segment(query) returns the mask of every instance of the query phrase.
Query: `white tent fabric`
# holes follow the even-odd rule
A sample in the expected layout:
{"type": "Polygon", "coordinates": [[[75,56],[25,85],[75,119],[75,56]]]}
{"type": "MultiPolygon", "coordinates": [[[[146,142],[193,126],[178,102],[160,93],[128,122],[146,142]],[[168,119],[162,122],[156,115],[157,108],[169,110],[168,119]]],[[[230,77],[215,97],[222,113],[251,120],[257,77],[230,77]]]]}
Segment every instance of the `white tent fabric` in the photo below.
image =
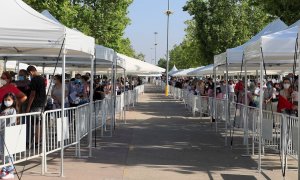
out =
{"type": "Polygon", "coordinates": [[[193,76],[208,75],[209,75],[213,74],[213,70],[214,64],[209,64],[211,65],[204,66],[197,68],[194,70],[188,73],[188,75],[193,76]]]}
{"type": "MultiPolygon", "coordinates": [[[[95,41],[93,37],[87,36],[79,31],[77,30],[71,29],[67,27],[65,27],[66,34],[66,38],[65,43],[66,49],[76,50],[82,52],[84,52],[88,54],[94,54],[95,45],[95,41]]],[[[41,14],[42,14],[53,21],[63,26],[65,26],[59,22],[54,16],[52,16],[48,10],[44,10],[41,14]]]]}
{"type": "Polygon", "coordinates": [[[168,74],[171,76],[173,73],[178,71],[178,70],[175,65],[174,65],[172,69],[170,70],[168,74]]]}
{"type": "MultiPolygon", "coordinates": [[[[95,45],[95,64],[97,68],[101,68],[101,70],[111,69],[113,61],[115,57],[115,53],[113,49],[107,48],[103,46],[99,45],[95,45]]],[[[17,59],[22,62],[25,62],[32,65],[43,66],[48,67],[52,67],[56,65],[56,58],[46,57],[45,57],[41,61],[40,57],[34,58],[36,57],[21,57],[17,59]]],[[[67,66],[67,70],[72,70],[72,69],[77,71],[81,70],[90,71],[91,62],[89,60],[85,60],[81,58],[80,59],[76,58],[71,58],[69,57],[67,62],[65,62],[69,65],[67,66]]],[[[68,34],[77,35],[82,37],[82,39],[88,39],[90,38],[86,36],[76,30],[71,30],[73,29],[65,28],[68,30],[67,33],[67,38],[72,36],[68,35],[68,34]]],[[[53,17],[47,10],[46,10],[41,13],[48,18],[60,24],[61,24],[58,20],[53,17]]],[[[117,63],[117,67],[122,67],[122,61],[118,60],[117,63]]],[[[60,59],[56,66],[61,66],[61,60],[60,59]]],[[[73,43],[77,43],[74,40],[73,43]]]]}
{"type": "MultiPolygon", "coordinates": [[[[114,58],[116,58],[114,50],[105,47],[100,45],[96,45],[95,52],[95,64],[98,72],[99,71],[105,71],[111,69],[114,58]]],[[[36,58],[32,57],[14,57],[14,59],[16,59],[20,62],[24,62],[28,64],[43,67],[52,67],[56,66],[61,67],[61,65],[62,61],[60,59],[57,64],[56,59],[57,58],[45,57],[42,59],[39,57],[36,58]]],[[[66,70],[69,71],[73,70],[76,71],[90,71],[91,64],[92,63],[88,60],[81,59],[81,61],[76,60],[73,58],[68,58],[70,60],[66,61],[66,65],[67,63],[66,70]]],[[[119,68],[123,68],[123,62],[120,58],[116,60],[117,66],[119,68]]],[[[16,61],[10,61],[15,64],[16,64],[16,61]]]]}
{"type": "Polygon", "coordinates": [[[126,70],[126,73],[129,74],[155,74],[165,72],[165,69],[162,68],[146,62],[144,62],[140,60],[135,59],[119,53],[117,53],[118,58],[123,60],[123,66],[126,70]]]}
{"type": "Polygon", "coordinates": [[[262,59],[262,51],[263,53],[263,57],[266,63],[271,62],[269,63],[278,64],[284,63],[285,64],[289,64],[294,62],[294,57],[296,41],[298,32],[299,32],[299,26],[295,26],[282,31],[281,31],[261,37],[261,38],[245,47],[245,60],[247,61],[251,60],[252,61],[260,62],[262,59]]]}
{"type": "Polygon", "coordinates": [[[197,68],[190,68],[188,69],[184,69],[177,72],[172,75],[174,77],[180,77],[183,76],[181,77],[186,76],[190,76],[192,75],[188,75],[188,73],[196,69],[197,68]]]}
{"type": "Polygon", "coordinates": [[[241,64],[243,56],[244,47],[253,42],[254,42],[260,38],[261,36],[269,34],[286,29],[288,26],[283,22],[279,19],[276,19],[265,27],[265,28],[258,33],[248,41],[242,45],[239,46],[234,48],[228,49],[225,52],[215,56],[214,59],[214,64],[215,66],[224,65],[226,62],[226,56],[228,64],[232,64],[236,63],[241,64]]]}
{"type": "MultiPolygon", "coordinates": [[[[17,73],[19,72],[16,72],[17,62],[15,61],[7,61],[6,64],[6,70],[9,71],[13,71],[17,73]]],[[[47,74],[53,74],[54,70],[54,68],[52,67],[45,67],[44,70],[44,73],[47,74]]],[[[24,69],[26,70],[28,66],[28,64],[23,63],[19,63],[19,68],[17,69],[24,69]]],[[[62,73],[62,70],[59,66],[56,70],[57,75],[62,73]]],[[[37,70],[38,72],[42,72],[43,71],[43,67],[37,67],[37,70]]]]}
{"type": "Polygon", "coordinates": [[[177,71],[173,71],[168,73],[169,75],[170,76],[174,76],[172,75],[178,72],[183,71],[181,70],[175,70],[177,71]]]}
{"type": "MultiPolygon", "coordinates": [[[[66,28],[60,24],[49,19],[33,9],[22,1],[20,0],[7,0],[1,1],[0,12],[0,56],[24,56],[55,57],[58,55],[63,43],[63,41],[67,32],[66,28]]],[[[65,44],[65,48],[67,49],[67,56],[89,57],[94,54],[94,38],[78,34],[73,34],[67,35],[68,37],[65,44]]]]}

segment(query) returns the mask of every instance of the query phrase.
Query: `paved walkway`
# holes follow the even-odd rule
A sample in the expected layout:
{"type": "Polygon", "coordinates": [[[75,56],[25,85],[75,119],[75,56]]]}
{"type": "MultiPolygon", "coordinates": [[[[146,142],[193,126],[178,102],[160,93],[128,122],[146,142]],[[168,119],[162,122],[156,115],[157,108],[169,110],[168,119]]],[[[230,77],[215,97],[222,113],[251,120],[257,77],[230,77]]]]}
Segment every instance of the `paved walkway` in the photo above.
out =
{"type": "MultiPolygon", "coordinates": [[[[73,157],[74,152],[70,149],[66,151],[67,156],[65,163],[65,179],[78,179],[117,180],[155,180],[165,179],[176,180],[207,180],[205,179],[216,180],[220,179],[229,180],[281,179],[280,165],[276,164],[277,169],[265,170],[262,176],[256,171],[257,165],[256,161],[248,157],[240,156],[246,151],[238,146],[234,147],[233,150],[224,146],[224,138],[219,134],[214,132],[208,119],[193,118],[191,113],[184,109],[184,105],[180,102],[164,97],[160,89],[151,85],[147,85],[145,94],[141,96],[140,101],[137,106],[126,113],[127,119],[127,124],[118,124],[113,137],[98,138],[97,147],[93,149],[93,157],[78,159],[73,157]]],[[[49,162],[48,169],[49,173],[45,176],[39,176],[40,168],[39,161],[32,161],[26,164],[17,166],[17,170],[25,169],[22,179],[59,179],[59,159],[54,157],[49,162]]],[[[297,172],[289,170],[287,179],[296,179],[297,172]]],[[[277,158],[272,157],[265,163],[274,163],[277,158]]],[[[266,169],[269,164],[265,164],[266,169]]]]}

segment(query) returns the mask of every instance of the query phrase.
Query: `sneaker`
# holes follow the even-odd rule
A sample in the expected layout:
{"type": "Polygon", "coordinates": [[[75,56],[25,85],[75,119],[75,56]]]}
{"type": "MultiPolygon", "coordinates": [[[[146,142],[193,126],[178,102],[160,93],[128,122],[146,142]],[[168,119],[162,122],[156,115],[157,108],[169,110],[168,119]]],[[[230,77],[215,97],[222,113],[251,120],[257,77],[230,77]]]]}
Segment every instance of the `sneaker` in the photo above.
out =
{"type": "Polygon", "coordinates": [[[4,176],[0,178],[2,179],[14,179],[14,174],[13,173],[9,173],[4,176]]]}

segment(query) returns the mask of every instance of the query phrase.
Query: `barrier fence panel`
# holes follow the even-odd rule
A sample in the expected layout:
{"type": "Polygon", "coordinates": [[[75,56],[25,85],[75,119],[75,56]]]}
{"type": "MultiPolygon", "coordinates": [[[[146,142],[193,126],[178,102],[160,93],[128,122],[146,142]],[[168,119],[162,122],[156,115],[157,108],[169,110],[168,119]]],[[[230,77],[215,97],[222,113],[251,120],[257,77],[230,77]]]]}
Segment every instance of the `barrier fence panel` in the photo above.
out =
{"type": "MultiPolygon", "coordinates": [[[[47,156],[52,153],[61,150],[61,139],[63,136],[64,142],[64,148],[74,145],[76,145],[76,149],[75,154],[80,156],[80,141],[89,133],[89,123],[91,123],[93,130],[101,127],[105,129],[108,125],[106,120],[112,118],[111,100],[110,96],[108,96],[102,100],[94,102],[94,112],[90,112],[89,104],[85,104],[77,107],[65,109],[65,117],[61,117],[61,109],[47,111],[43,113],[39,112],[34,113],[20,114],[8,116],[0,116],[1,125],[0,136],[0,141],[1,167],[9,165],[12,163],[17,163],[29,160],[38,157],[42,157],[42,174],[47,171],[47,156]]],[[[136,87],[134,91],[129,91],[117,96],[116,103],[116,108],[115,112],[122,114],[125,105],[132,105],[136,102],[138,102],[138,96],[144,93],[144,85],[136,87]],[[124,96],[126,97],[124,102],[124,96]]]]}
{"type": "Polygon", "coordinates": [[[12,163],[17,163],[32,159],[40,156],[42,152],[42,134],[41,130],[42,126],[42,118],[41,113],[37,112],[38,113],[16,114],[18,115],[2,116],[0,118],[1,123],[0,138],[0,151],[2,159],[1,160],[1,167],[7,166],[12,163]]]}
{"type": "MultiPolygon", "coordinates": [[[[259,108],[252,107],[241,104],[235,103],[232,96],[228,102],[224,99],[218,99],[216,100],[212,97],[194,95],[186,89],[172,88],[172,94],[175,99],[182,99],[187,109],[192,111],[193,115],[198,111],[201,115],[206,114],[216,119],[216,129],[217,127],[217,121],[225,121],[225,127],[226,133],[225,141],[227,141],[227,130],[230,128],[236,128],[244,133],[243,136],[243,143],[246,147],[247,155],[250,155],[250,149],[252,149],[252,155],[255,155],[255,147],[259,142],[260,132],[261,134],[262,155],[265,153],[264,149],[266,148],[277,152],[281,152],[281,159],[285,159],[285,156],[290,156],[295,159],[298,159],[298,117],[270,111],[263,111],[263,117],[259,118],[259,108]],[[228,119],[226,118],[227,110],[229,114],[228,119]],[[248,143],[250,139],[252,143],[248,143]],[[261,131],[259,130],[261,125],[261,131]]],[[[281,163],[287,163],[286,161],[281,163]]]]}
{"type": "Polygon", "coordinates": [[[103,126],[102,121],[102,116],[103,116],[107,113],[103,113],[103,109],[104,103],[105,100],[99,100],[94,102],[94,112],[92,112],[92,126],[93,130],[98,129],[96,128],[101,128],[103,126]]]}
{"type": "Polygon", "coordinates": [[[188,93],[189,93],[187,89],[184,89],[183,92],[183,101],[185,105],[186,106],[187,106],[188,100],[188,93]]]}
{"type": "Polygon", "coordinates": [[[286,133],[287,137],[285,138],[287,142],[286,145],[287,145],[286,149],[287,155],[288,155],[296,159],[298,159],[298,153],[296,152],[300,152],[298,150],[298,117],[286,115],[287,129],[286,133]]]}

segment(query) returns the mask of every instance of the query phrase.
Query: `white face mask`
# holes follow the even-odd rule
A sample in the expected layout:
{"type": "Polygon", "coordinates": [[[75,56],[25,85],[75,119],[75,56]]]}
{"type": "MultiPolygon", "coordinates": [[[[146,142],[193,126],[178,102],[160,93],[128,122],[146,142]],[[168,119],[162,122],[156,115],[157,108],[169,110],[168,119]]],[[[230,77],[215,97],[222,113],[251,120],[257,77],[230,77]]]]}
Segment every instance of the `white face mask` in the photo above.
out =
{"type": "Polygon", "coordinates": [[[12,106],[13,102],[14,101],[4,101],[4,105],[7,107],[8,107],[12,106]]]}
{"type": "Polygon", "coordinates": [[[284,85],[284,89],[288,89],[290,86],[290,84],[284,84],[283,87],[284,85]]]}

